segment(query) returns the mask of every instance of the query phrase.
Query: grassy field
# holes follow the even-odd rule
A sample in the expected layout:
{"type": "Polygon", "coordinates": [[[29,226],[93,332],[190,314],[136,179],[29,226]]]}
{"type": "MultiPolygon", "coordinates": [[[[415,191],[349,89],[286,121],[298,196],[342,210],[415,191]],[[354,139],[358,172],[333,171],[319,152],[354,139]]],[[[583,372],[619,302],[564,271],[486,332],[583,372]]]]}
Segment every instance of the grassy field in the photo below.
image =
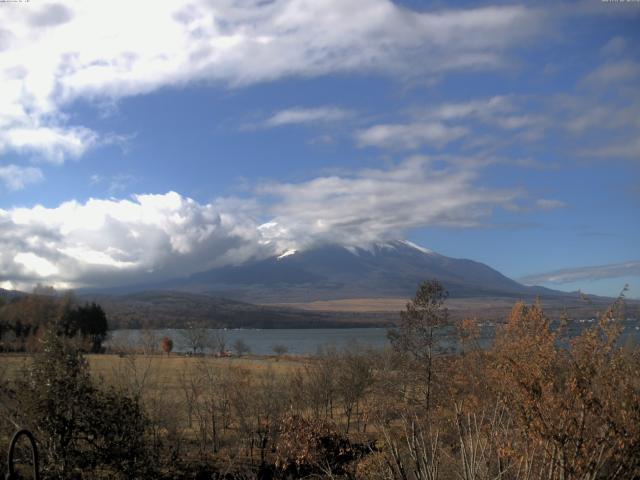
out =
{"type": "MultiPolygon", "coordinates": [[[[211,399],[231,395],[231,399],[241,397],[245,400],[258,395],[268,382],[274,392],[287,390],[285,386],[296,371],[302,369],[310,360],[304,357],[249,356],[226,358],[218,358],[211,356],[155,355],[133,354],[86,354],[87,360],[94,383],[101,388],[115,388],[128,394],[140,397],[153,422],[161,426],[167,432],[180,432],[181,440],[189,443],[196,442],[201,427],[196,419],[197,414],[205,415],[204,404],[211,399]]],[[[0,381],[12,382],[22,377],[33,359],[31,354],[0,354],[0,381]]],[[[233,405],[228,405],[230,416],[256,415],[252,407],[246,411],[233,413],[233,405]]],[[[233,433],[238,428],[236,420],[229,430],[233,433]]],[[[20,409],[19,405],[14,405],[9,402],[8,407],[20,409]]]]}
{"type": "MultiPolygon", "coordinates": [[[[121,372],[128,370],[135,372],[145,372],[154,376],[160,382],[155,382],[157,388],[161,388],[166,391],[178,389],[180,375],[184,372],[204,366],[211,368],[227,369],[232,368],[249,372],[258,376],[267,372],[272,372],[278,376],[285,376],[304,366],[309,361],[304,357],[283,356],[279,358],[275,356],[253,356],[225,358],[216,358],[211,356],[201,357],[195,357],[172,354],[168,355],[144,355],[88,354],[86,356],[93,376],[108,385],[116,385],[122,382],[121,372]]],[[[32,356],[28,354],[20,354],[6,353],[0,355],[0,374],[7,378],[12,378],[20,374],[21,370],[31,361],[32,356]]]]}
{"type": "Polygon", "coordinates": [[[311,311],[330,312],[348,312],[373,313],[386,312],[384,313],[398,312],[405,308],[408,299],[402,298],[354,298],[350,299],[328,300],[321,300],[304,303],[286,303],[270,304],[273,306],[288,307],[311,311]]]}
{"type": "MultiPolygon", "coordinates": [[[[350,299],[326,300],[308,302],[267,304],[272,307],[288,307],[313,312],[323,312],[335,314],[345,313],[386,315],[389,319],[396,321],[400,311],[404,310],[409,299],[405,298],[348,298],[350,299]]],[[[467,298],[448,298],[447,307],[452,319],[474,318],[482,320],[502,321],[508,316],[517,298],[505,297],[471,297],[467,298]]],[[[554,316],[562,314],[567,314],[569,318],[577,319],[598,317],[611,304],[611,299],[600,297],[581,298],[575,295],[567,294],[567,296],[555,298],[551,297],[541,299],[541,303],[546,312],[554,316]]],[[[634,317],[640,317],[640,302],[633,300],[628,300],[626,305],[629,316],[634,317]]],[[[532,298],[528,300],[533,303],[536,299],[532,298]]]]}
{"type": "MultiPolygon", "coordinates": [[[[314,301],[306,303],[289,303],[273,304],[273,306],[283,306],[312,311],[325,312],[346,312],[369,313],[398,313],[405,309],[407,302],[411,299],[405,298],[353,298],[347,299],[314,301]]],[[[460,312],[467,315],[473,316],[478,313],[495,314],[505,317],[513,305],[513,299],[507,298],[455,298],[448,301],[448,308],[453,312],[460,312]]]]}

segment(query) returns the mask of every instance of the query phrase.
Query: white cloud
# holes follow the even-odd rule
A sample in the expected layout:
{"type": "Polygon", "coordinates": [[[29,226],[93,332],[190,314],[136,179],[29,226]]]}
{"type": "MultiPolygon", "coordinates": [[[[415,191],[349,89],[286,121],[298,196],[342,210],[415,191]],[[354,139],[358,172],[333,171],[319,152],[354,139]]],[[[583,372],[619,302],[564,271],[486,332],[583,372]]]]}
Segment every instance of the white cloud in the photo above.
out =
{"type": "Polygon", "coordinates": [[[567,207],[567,204],[565,202],[553,199],[543,199],[545,198],[536,200],[536,205],[539,209],[546,210],[550,210],[567,207]]]}
{"type": "Polygon", "coordinates": [[[472,100],[467,102],[447,103],[441,104],[424,112],[424,116],[441,120],[455,120],[478,117],[484,118],[491,117],[498,114],[504,114],[514,111],[514,106],[511,98],[507,96],[496,96],[486,99],[472,100]]]}
{"type": "Polygon", "coordinates": [[[1,281],[9,281],[24,288],[42,280],[61,286],[106,286],[178,277],[222,265],[237,264],[252,258],[278,254],[293,248],[304,248],[319,244],[367,245],[377,241],[399,238],[410,229],[435,225],[460,228],[481,226],[490,216],[494,208],[508,207],[522,192],[506,190],[487,190],[476,186],[477,178],[471,169],[437,168],[426,157],[414,157],[385,169],[367,169],[339,175],[319,177],[301,183],[271,183],[257,186],[254,198],[223,198],[207,204],[202,204],[173,192],[160,195],[136,195],[129,199],[91,199],[84,203],[70,201],[53,208],[40,206],[0,210],[0,261],[1,281]]]}
{"type": "Polygon", "coordinates": [[[584,77],[580,85],[589,87],[584,94],[558,95],[548,100],[550,113],[557,129],[564,128],[575,138],[568,138],[576,143],[570,148],[580,156],[622,159],[640,161],[640,95],[636,86],[640,78],[640,64],[626,59],[612,63],[605,63],[584,77]]]}
{"type": "Polygon", "coordinates": [[[640,65],[624,59],[614,64],[605,63],[577,83],[582,86],[599,84],[599,88],[579,88],[571,93],[546,96],[502,95],[481,99],[417,106],[406,112],[409,120],[404,123],[374,125],[354,132],[359,146],[375,146],[385,148],[417,149],[424,146],[440,148],[459,139],[464,163],[475,165],[497,163],[536,168],[557,166],[557,162],[526,161],[514,159],[509,148],[515,145],[521,150],[526,147],[539,145],[545,141],[556,148],[553,155],[564,156],[569,152],[579,157],[617,158],[638,161],[640,157],[640,96],[634,82],[640,79],[640,65]],[[570,134],[557,138],[558,132],[563,130],[570,134]]]}
{"type": "Polygon", "coordinates": [[[479,99],[463,102],[441,104],[431,109],[427,109],[421,113],[421,117],[449,122],[458,121],[476,121],[486,125],[506,130],[510,130],[543,128],[548,124],[548,120],[542,115],[530,112],[525,106],[521,105],[522,99],[515,96],[499,95],[485,99],[479,99]]]}
{"type": "Polygon", "coordinates": [[[325,106],[326,107],[306,108],[293,108],[279,111],[264,121],[263,125],[267,127],[276,127],[288,125],[318,123],[327,123],[339,121],[348,117],[352,114],[350,111],[335,107],[325,106]]]}
{"type": "Polygon", "coordinates": [[[600,50],[601,53],[606,56],[614,56],[622,53],[625,51],[627,44],[626,40],[620,36],[615,36],[610,39],[600,50]]]}
{"type": "Polygon", "coordinates": [[[27,272],[37,275],[38,277],[45,278],[60,273],[57,267],[45,258],[39,256],[30,252],[25,253],[21,252],[14,255],[14,262],[22,265],[27,272]]]}
{"type": "Polygon", "coordinates": [[[83,204],[74,201],[66,202],[54,208],[36,207],[0,210],[0,268],[4,278],[16,285],[32,285],[43,278],[58,285],[110,285],[185,275],[209,267],[240,262],[269,248],[261,242],[256,223],[240,213],[232,215],[221,211],[215,204],[201,204],[173,192],[162,195],[138,195],[129,200],[109,200],[91,199],[83,204]]]}
{"type": "Polygon", "coordinates": [[[61,128],[40,127],[34,128],[19,128],[10,128],[0,134],[0,152],[11,149],[23,153],[31,153],[35,155],[36,160],[40,160],[55,164],[63,164],[66,158],[78,158],[89,148],[95,144],[97,137],[94,132],[83,127],[61,128]]]}
{"type": "Polygon", "coordinates": [[[0,83],[4,86],[0,103],[0,148],[40,154],[44,158],[57,163],[80,155],[96,143],[95,133],[80,125],[70,125],[62,113],[70,102],[82,97],[99,102],[147,93],[166,86],[183,86],[191,82],[213,81],[232,86],[240,86],[292,76],[315,76],[338,72],[378,72],[399,76],[432,76],[459,69],[496,69],[509,64],[508,53],[541,31],[543,24],[540,11],[518,5],[418,12],[401,7],[388,0],[277,0],[272,2],[196,1],[186,4],[177,0],[154,1],[152,9],[144,2],[89,2],[71,0],[62,4],[33,4],[0,9],[0,83]]]}
{"type": "Polygon", "coordinates": [[[640,77],[640,64],[630,60],[620,60],[620,61],[605,63],[587,75],[584,80],[585,83],[602,88],[613,88],[613,84],[624,82],[635,81],[640,77]]]}
{"type": "Polygon", "coordinates": [[[27,185],[37,183],[43,180],[44,177],[40,169],[32,167],[24,167],[11,164],[7,165],[0,165],[0,182],[4,183],[5,187],[10,190],[21,190],[27,185]]]}
{"type": "Polygon", "coordinates": [[[583,152],[586,155],[607,158],[620,158],[634,160],[640,163],[640,138],[636,137],[637,138],[627,139],[593,149],[583,152]]]}
{"type": "Polygon", "coordinates": [[[94,186],[97,185],[103,185],[106,187],[106,191],[111,195],[121,193],[125,191],[130,187],[137,182],[138,179],[133,175],[125,173],[119,173],[114,175],[106,176],[94,174],[89,177],[89,184],[94,186]]]}
{"type": "Polygon", "coordinates": [[[404,123],[373,125],[355,132],[355,137],[359,146],[375,146],[385,148],[393,148],[416,149],[424,146],[440,148],[456,140],[464,138],[466,147],[477,147],[479,143],[498,143],[494,141],[487,142],[486,135],[498,133],[499,137],[504,138],[503,130],[518,131],[509,138],[517,138],[521,141],[535,139],[540,136],[549,123],[545,116],[527,111],[517,100],[515,96],[498,95],[490,98],[469,100],[464,102],[451,102],[416,108],[411,112],[412,120],[404,123]],[[484,132],[480,135],[470,135],[473,130],[484,132]]]}
{"type": "Polygon", "coordinates": [[[472,227],[481,225],[496,207],[508,205],[518,197],[519,192],[507,190],[485,190],[475,186],[476,176],[470,169],[455,170],[435,168],[427,158],[415,157],[391,168],[382,170],[375,169],[363,170],[350,175],[319,177],[306,182],[293,184],[281,183],[263,185],[258,191],[263,194],[275,196],[275,201],[271,210],[274,216],[273,221],[263,227],[263,236],[280,242],[281,249],[298,248],[317,243],[339,243],[345,245],[362,245],[381,240],[399,238],[409,229],[434,225],[454,227],[472,227]]]}
{"type": "Polygon", "coordinates": [[[431,147],[441,148],[447,144],[462,137],[468,133],[468,129],[458,126],[449,126],[439,122],[430,122],[428,123],[388,124],[376,125],[365,129],[359,130],[355,133],[356,141],[360,147],[373,146],[387,148],[416,149],[424,145],[431,147]]]}
{"type": "Polygon", "coordinates": [[[640,276],[640,261],[632,261],[628,262],[612,264],[564,269],[546,273],[542,273],[528,276],[520,279],[521,282],[529,285],[545,283],[565,284],[585,280],[592,281],[611,278],[618,278],[628,276],[640,276]]]}

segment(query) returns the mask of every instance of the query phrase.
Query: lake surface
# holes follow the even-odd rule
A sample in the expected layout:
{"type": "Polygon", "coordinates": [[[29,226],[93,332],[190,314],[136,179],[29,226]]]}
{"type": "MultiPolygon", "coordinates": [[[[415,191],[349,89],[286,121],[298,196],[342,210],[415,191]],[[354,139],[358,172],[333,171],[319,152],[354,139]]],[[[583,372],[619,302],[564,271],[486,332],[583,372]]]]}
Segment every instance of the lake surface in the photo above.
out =
{"type": "MultiPolygon", "coordinates": [[[[383,348],[389,345],[386,328],[356,328],[332,329],[238,329],[210,330],[211,337],[218,332],[225,336],[227,348],[231,349],[234,342],[242,339],[250,348],[252,353],[258,355],[272,355],[274,346],[282,344],[290,354],[303,355],[315,354],[322,348],[332,347],[340,350],[357,346],[372,348],[383,348]]],[[[107,344],[112,346],[133,347],[146,343],[158,345],[162,337],[166,336],[172,339],[174,343],[173,352],[189,352],[188,342],[185,337],[185,330],[177,329],[160,329],[151,331],[133,330],[114,330],[107,344]]],[[[631,319],[623,322],[624,329],[619,343],[624,343],[630,340],[640,341],[640,321],[631,319]]],[[[453,329],[448,328],[438,333],[440,345],[446,349],[455,349],[456,337],[453,329]]],[[[483,347],[490,345],[495,332],[494,323],[482,324],[480,343],[483,347]]],[[[570,322],[569,336],[577,336],[584,328],[594,325],[595,319],[570,322]]]]}
{"type": "MultiPolygon", "coordinates": [[[[238,340],[242,340],[251,348],[251,353],[259,355],[274,355],[273,347],[277,345],[283,345],[290,354],[305,355],[316,353],[320,348],[331,347],[342,349],[356,345],[378,348],[384,348],[388,343],[386,336],[387,329],[382,328],[354,328],[350,329],[239,329],[211,330],[212,336],[219,332],[225,336],[227,348],[232,350],[232,345],[238,340]]],[[[139,330],[114,330],[108,344],[133,347],[142,344],[150,333],[139,330]]],[[[172,339],[174,343],[173,352],[189,352],[188,342],[185,337],[185,331],[178,329],[161,329],[151,331],[156,338],[158,346],[162,337],[166,336],[172,339]]]]}

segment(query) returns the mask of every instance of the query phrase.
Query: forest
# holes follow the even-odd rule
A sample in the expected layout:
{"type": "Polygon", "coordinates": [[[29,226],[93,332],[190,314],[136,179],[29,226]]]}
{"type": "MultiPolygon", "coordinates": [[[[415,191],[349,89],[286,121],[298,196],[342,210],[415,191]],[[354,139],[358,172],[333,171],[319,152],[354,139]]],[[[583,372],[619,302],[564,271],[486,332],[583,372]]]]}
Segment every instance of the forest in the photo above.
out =
{"type": "Polygon", "coordinates": [[[94,302],[81,304],[76,300],[72,292],[59,295],[52,289],[37,287],[32,294],[17,296],[9,300],[0,299],[0,352],[36,352],[42,349],[42,340],[46,330],[53,329],[56,335],[76,340],[78,347],[84,351],[95,353],[101,352],[103,343],[107,336],[109,328],[107,317],[102,307],[94,302]]]}

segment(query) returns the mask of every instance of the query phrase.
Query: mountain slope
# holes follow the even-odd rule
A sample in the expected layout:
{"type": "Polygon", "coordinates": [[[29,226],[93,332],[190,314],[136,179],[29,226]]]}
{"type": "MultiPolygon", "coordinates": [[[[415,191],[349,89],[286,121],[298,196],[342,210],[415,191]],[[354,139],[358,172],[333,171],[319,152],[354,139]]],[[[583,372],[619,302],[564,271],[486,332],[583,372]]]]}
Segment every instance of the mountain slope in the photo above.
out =
{"type": "MultiPolygon", "coordinates": [[[[472,317],[495,320],[503,318],[519,299],[530,302],[539,297],[548,313],[558,315],[562,312],[573,318],[593,317],[613,300],[594,297],[587,304],[579,295],[519,284],[486,265],[471,260],[450,258],[404,241],[396,241],[365,248],[326,246],[303,251],[289,251],[274,257],[206,271],[160,284],[123,288],[109,294],[83,293],[83,299],[99,301],[115,326],[133,326],[180,327],[192,322],[213,326],[268,328],[301,328],[387,325],[394,322],[405,301],[413,296],[420,282],[435,278],[442,282],[451,295],[447,305],[453,318],[472,317]]],[[[636,313],[640,303],[632,302],[636,313]]]]}
{"type": "Polygon", "coordinates": [[[312,301],[364,297],[411,297],[421,281],[435,278],[441,281],[453,297],[533,297],[537,295],[549,296],[566,294],[539,287],[527,287],[512,280],[484,264],[470,260],[449,258],[405,241],[395,241],[363,248],[330,245],[299,252],[290,251],[283,255],[246,263],[242,265],[219,268],[195,274],[187,278],[173,280],[154,287],[186,291],[214,293],[225,297],[258,303],[312,301]]]}

